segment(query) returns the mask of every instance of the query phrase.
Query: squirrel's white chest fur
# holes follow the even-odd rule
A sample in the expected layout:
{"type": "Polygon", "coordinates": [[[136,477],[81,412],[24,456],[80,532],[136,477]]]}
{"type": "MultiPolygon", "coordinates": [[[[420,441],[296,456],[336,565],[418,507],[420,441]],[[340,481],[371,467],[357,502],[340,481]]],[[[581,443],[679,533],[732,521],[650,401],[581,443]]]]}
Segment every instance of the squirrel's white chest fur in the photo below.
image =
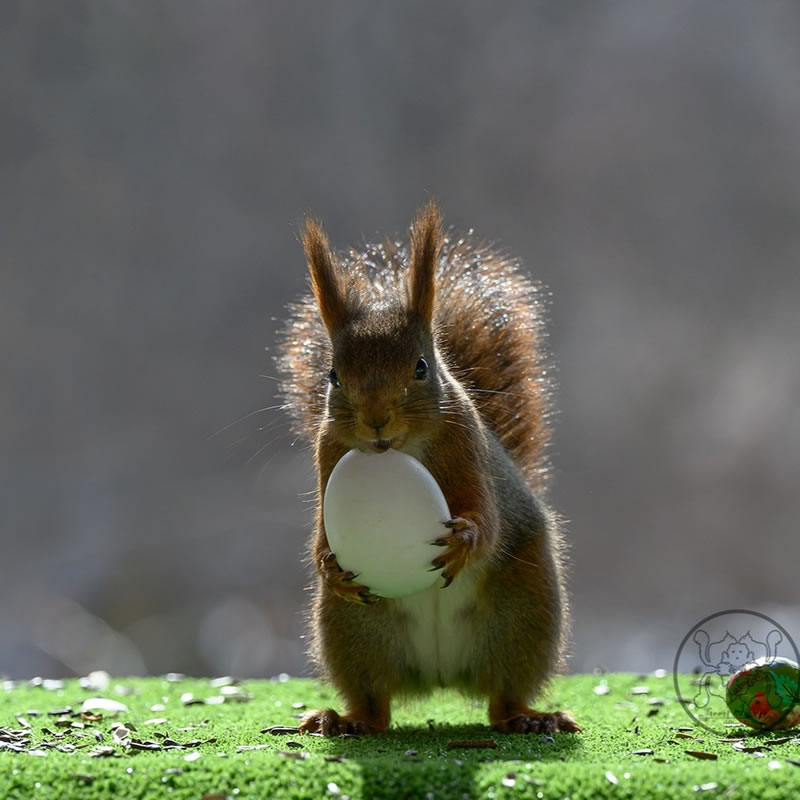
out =
{"type": "Polygon", "coordinates": [[[441,588],[443,581],[439,580],[430,588],[409,597],[396,600],[399,608],[405,614],[408,655],[409,662],[419,669],[422,678],[433,685],[445,686],[461,682],[472,662],[472,649],[475,643],[474,617],[476,576],[463,572],[446,588],[441,588]]]}

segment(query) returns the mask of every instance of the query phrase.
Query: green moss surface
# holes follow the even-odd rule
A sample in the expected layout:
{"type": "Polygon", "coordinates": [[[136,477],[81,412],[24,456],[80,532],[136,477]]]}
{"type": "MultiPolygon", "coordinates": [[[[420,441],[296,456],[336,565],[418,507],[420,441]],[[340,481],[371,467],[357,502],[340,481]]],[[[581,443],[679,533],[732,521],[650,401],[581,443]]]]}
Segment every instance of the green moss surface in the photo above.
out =
{"type": "Polygon", "coordinates": [[[328,739],[294,733],[279,735],[261,731],[272,725],[294,726],[303,708],[339,706],[333,691],[310,680],[244,681],[239,688],[214,686],[207,680],[151,678],[114,679],[103,692],[91,692],[70,679],[60,688],[7,684],[0,691],[0,742],[17,741],[18,752],[0,743],[0,798],[225,798],[514,798],[686,798],[690,797],[793,798],[800,796],[800,731],[758,734],[743,728],[730,728],[730,737],[746,736],[745,744],[760,750],[747,753],[695,726],[675,699],[671,676],[610,674],[604,676],[609,692],[594,693],[601,679],[588,674],[559,678],[539,708],[571,709],[585,731],[578,735],[500,735],[487,728],[484,705],[450,692],[395,706],[391,731],[378,737],[328,739]],[[96,695],[126,703],[128,710],[94,720],[80,718],[82,701],[96,695]],[[453,740],[494,740],[495,749],[451,748],[453,740]],[[112,725],[126,724],[129,741],[115,741],[112,725]],[[701,760],[686,753],[686,749],[717,755],[716,760],[701,760]],[[216,697],[217,702],[185,704],[189,692],[195,701],[216,697]],[[636,686],[647,686],[648,693],[630,693],[636,686]]]}

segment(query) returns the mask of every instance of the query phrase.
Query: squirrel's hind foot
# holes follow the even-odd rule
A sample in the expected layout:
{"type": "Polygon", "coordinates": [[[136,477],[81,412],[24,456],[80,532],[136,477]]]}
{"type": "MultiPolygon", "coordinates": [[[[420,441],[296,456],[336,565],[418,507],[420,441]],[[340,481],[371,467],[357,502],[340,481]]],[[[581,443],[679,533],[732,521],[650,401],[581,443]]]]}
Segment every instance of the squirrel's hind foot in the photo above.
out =
{"type": "Polygon", "coordinates": [[[524,708],[514,716],[504,719],[491,719],[493,729],[499,732],[510,733],[536,733],[547,734],[559,732],[580,733],[581,729],[570,714],[560,711],[549,713],[536,711],[528,708],[524,708]]]}
{"type": "Polygon", "coordinates": [[[300,733],[320,733],[325,736],[377,734],[385,731],[388,727],[388,720],[376,719],[358,718],[354,715],[343,716],[331,708],[326,710],[315,710],[308,712],[303,716],[300,726],[300,733]]]}

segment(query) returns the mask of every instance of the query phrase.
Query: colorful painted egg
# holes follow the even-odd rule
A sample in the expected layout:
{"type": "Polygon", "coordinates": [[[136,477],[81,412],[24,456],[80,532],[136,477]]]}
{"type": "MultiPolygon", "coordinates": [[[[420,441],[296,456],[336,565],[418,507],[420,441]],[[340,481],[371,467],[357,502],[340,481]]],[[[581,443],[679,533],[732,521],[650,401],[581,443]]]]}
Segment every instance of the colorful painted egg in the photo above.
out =
{"type": "Polygon", "coordinates": [[[800,672],[796,663],[785,657],[760,658],[747,664],[730,678],[726,687],[726,701],[729,709],[735,718],[744,724],[760,730],[774,730],[791,728],[800,723],[800,672]]]}

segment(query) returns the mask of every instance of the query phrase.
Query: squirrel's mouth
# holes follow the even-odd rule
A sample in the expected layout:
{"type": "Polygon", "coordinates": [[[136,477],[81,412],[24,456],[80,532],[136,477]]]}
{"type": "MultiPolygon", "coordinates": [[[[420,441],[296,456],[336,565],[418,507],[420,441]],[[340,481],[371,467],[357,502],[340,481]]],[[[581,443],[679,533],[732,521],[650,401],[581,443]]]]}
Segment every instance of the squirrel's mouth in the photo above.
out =
{"type": "Polygon", "coordinates": [[[403,448],[408,438],[408,431],[398,430],[400,431],[393,431],[394,435],[374,437],[358,436],[355,446],[363,452],[368,453],[383,453],[391,449],[399,449],[403,448]]]}

